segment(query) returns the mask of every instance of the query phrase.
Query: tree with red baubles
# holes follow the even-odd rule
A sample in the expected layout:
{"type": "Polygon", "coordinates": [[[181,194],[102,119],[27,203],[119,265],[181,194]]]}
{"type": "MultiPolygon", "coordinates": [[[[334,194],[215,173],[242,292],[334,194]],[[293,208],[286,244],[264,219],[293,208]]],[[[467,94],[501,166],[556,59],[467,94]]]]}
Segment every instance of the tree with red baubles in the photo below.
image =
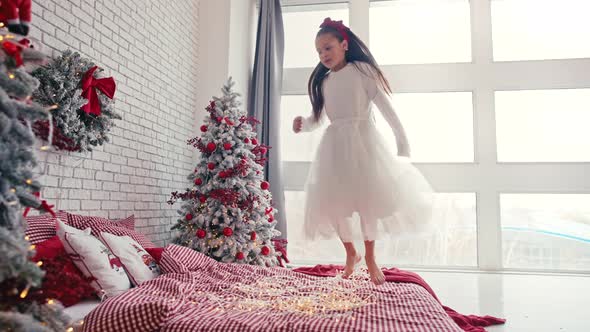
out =
{"type": "Polygon", "coordinates": [[[277,223],[273,216],[276,211],[271,205],[272,196],[268,189],[270,185],[263,178],[263,167],[270,147],[258,144],[253,126],[259,121],[248,117],[245,111],[240,109],[238,94],[233,91],[233,83],[230,79],[223,89],[223,96],[212,101],[206,108],[208,114],[205,118],[205,123],[200,126],[201,130],[200,136],[187,141],[201,152],[201,156],[195,170],[188,178],[193,186],[182,193],[174,192],[169,202],[172,204],[178,200],[182,201],[177,222],[172,229],[178,231],[173,242],[186,246],[203,253],[219,261],[271,266],[279,264],[280,251],[275,251],[273,239],[281,234],[275,227],[277,223]]]}

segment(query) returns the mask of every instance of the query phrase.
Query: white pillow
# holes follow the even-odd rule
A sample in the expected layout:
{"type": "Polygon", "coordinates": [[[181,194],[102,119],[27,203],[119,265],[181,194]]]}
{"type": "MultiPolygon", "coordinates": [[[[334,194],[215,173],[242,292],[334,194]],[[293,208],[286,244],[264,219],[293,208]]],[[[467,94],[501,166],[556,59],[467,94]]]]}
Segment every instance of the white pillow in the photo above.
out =
{"type": "Polygon", "coordinates": [[[150,280],[160,275],[160,270],[154,258],[137,242],[129,236],[119,236],[104,232],[100,232],[101,239],[113,253],[116,256],[120,259],[134,285],[139,285],[145,281],[150,280]]]}
{"type": "Polygon", "coordinates": [[[62,241],[67,252],[74,263],[86,277],[95,279],[90,283],[97,292],[101,298],[115,296],[127,291],[131,286],[129,279],[119,259],[111,253],[105,245],[92,235],[66,232],[65,237],[62,241]]]}

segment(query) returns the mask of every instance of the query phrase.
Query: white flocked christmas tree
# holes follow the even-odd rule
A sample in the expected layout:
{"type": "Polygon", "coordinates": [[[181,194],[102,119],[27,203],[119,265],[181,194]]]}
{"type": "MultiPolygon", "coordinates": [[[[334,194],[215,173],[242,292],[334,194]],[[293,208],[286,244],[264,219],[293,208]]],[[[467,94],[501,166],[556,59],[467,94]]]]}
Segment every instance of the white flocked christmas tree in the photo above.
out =
{"type": "Polygon", "coordinates": [[[215,98],[206,109],[208,113],[204,124],[200,127],[201,135],[187,142],[201,151],[200,159],[193,173],[188,176],[193,186],[182,193],[173,192],[169,204],[179,200],[183,202],[179,211],[179,218],[174,228],[179,231],[174,243],[192,248],[219,261],[271,266],[278,265],[281,253],[274,248],[272,239],[281,234],[275,227],[277,221],[273,219],[276,212],[271,205],[272,200],[268,182],[264,181],[263,166],[269,147],[258,144],[253,126],[257,121],[248,117],[245,111],[240,108],[239,95],[233,91],[233,82],[230,78],[222,90],[223,94],[222,98],[215,98]]]}

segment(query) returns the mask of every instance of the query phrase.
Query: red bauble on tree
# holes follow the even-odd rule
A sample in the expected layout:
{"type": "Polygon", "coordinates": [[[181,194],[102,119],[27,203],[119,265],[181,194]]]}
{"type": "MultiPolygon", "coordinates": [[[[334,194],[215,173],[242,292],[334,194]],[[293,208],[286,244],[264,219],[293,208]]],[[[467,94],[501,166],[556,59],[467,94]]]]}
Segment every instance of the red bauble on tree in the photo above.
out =
{"type": "Polygon", "coordinates": [[[224,149],[227,150],[231,150],[232,146],[232,144],[230,143],[224,143],[224,149]]]}
{"type": "Polygon", "coordinates": [[[261,249],[261,254],[265,256],[269,254],[270,253],[270,249],[266,246],[263,246],[261,249]]]}
{"type": "Polygon", "coordinates": [[[253,241],[255,241],[257,236],[256,232],[252,232],[250,235],[250,239],[253,241]]]}
{"type": "Polygon", "coordinates": [[[260,188],[264,190],[265,190],[269,189],[270,185],[267,181],[263,181],[262,183],[261,181],[260,188]]]}
{"type": "Polygon", "coordinates": [[[207,199],[208,198],[204,195],[202,195],[199,197],[199,200],[201,203],[205,203],[207,199]]]}
{"type": "Polygon", "coordinates": [[[199,238],[205,238],[206,234],[205,230],[201,229],[198,229],[196,233],[196,236],[199,238]]]}
{"type": "Polygon", "coordinates": [[[215,164],[213,163],[208,163],[207,167],[208,167],[209,170],[211,170],[215,169],[215,164]]]}
{"type": "Polygon", "coordinates": [[[252,138],[252,140],[251,141],[253,145],[258,145],[258,142],[256,138],[252,138]]]}
{"type": "Polygon", "coordinates": [[[228,237],[232,235],[233,235],[233,230],[231,228],[227,227],[223,229],[223,234],[228,237]]]}
{"type": "Polygon", "coordinates": [[[208,128],[206,125],[202,125],[200,128],[201,132],[207,132],[208,128]]]}
{"type": "Polygon", "coordinates": [[[249,144],[250,143],[250,139],[249,138],[245,138],[244,141],[245,144],[249,144]]]}
{"type": "Polygon", "coordinates": [[[200,178],[196,178],[194,182],[195,185],[201,185],[202,183],[202,179],[200,178]]]}
{"type": "Polygon", "coordinates": [[[244,253],[242,252],[238,252],[236,255],[236,259],[239,260],[243,260],[244,258],[244,253]]]}
{"type": "Polygon", "coordinates": [[[210,152],[214,152],[216,149],[217,148],[215,143],[211,142],[207,144],[207,151],[210,152]]]}
{"type": "Polygon", "coordinates": [[[191,219],[192,221],[193,215],[189,213],[189,215],[188,213],[185,217],[185,219],[190,221],[191,219]]]}

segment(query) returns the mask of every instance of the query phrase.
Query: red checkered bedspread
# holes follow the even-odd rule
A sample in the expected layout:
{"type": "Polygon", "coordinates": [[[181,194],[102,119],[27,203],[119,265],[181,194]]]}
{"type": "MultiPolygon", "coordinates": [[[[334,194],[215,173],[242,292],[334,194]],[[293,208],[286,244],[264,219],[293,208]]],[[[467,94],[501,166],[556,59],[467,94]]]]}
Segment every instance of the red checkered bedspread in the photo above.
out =
{"type": "Polygon", "coordinates": [[[203,255],[183,247],[170,245],[164,250],[160,263],[165,273],[159,277],[116,297],[107,300],[87,316],[84,325],[84,331],[220,331],[315,331],[462,331],[443,309],[442,305],[423,288],[415,284],[390,282],[378,287],[367,281],[355,281],[359,293],[372,295],[373,301],[351,310],[348,316],[337,317],[333,316],[309,315],[293,312],[278,311],[267,307],[249,311],[226,307],[217,300],[222,297],[234,299],[232,292],[239,292],[230,286],[240,283],[246,285],[273,278],[286,278],[294,289],[324,282],[329,279],[299,273],[283,268],[267,268],[245,265],[219,263],[203,255]]]}

